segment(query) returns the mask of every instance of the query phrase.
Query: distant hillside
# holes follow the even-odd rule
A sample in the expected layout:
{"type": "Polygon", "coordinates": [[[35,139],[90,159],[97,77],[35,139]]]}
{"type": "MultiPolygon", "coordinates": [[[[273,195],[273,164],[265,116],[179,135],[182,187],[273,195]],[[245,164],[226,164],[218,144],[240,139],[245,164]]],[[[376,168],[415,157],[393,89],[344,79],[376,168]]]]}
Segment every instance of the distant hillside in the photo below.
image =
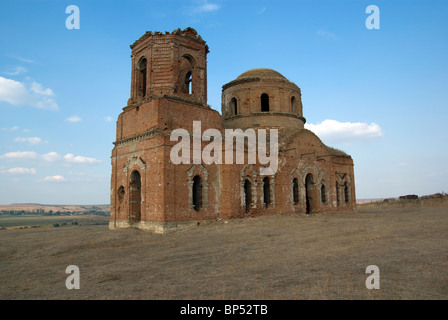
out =
{"type": "Polygon", "coordinates": [[[73,214],[101,214],[106,215],[110,214],[110,205],[48,205],[29,203],[21,203],[23,204],[18,204],[0,205],[0,214],[12,214],[16,215],[25,214],[35,214],[50,215],[73,214]]]}

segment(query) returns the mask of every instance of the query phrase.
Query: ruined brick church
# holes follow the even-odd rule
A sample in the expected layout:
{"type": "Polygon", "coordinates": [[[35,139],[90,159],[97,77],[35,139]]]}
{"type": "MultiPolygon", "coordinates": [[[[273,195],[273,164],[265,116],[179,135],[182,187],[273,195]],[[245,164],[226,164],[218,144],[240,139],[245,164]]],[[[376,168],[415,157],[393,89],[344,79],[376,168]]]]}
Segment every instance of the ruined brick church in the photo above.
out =
{"type": "MultiPolygon", "coordinates": [[[[147,32],[131,45],[132,53],[131,93],[130,98],[118,118],[116,125],[116,139],[111,157],[112,170],[111,179],[111,215],[109,225],[110,229],[132,227],[163,233],[208,220],[239,218],[252,216],[282,214],[305,214],[325,212],[350,211],[355,209],[355,187],[353,159],[343,152],[327,146],[312,132],[304,128],[305,120],[303,113],[300,88],[276,71],[269,69],[254,69],[246,71],[222,87],[222,115],[207,105],[207,56],[209,49],[206,43],[194,29],[187,28],[183,30],[177,29],[172,32],[147,32]],[[202,130],[217,129],[224,133],[225,129],[278,129],[278,169],[272,175],[261,175],[259,169],[265,165],[258,163],[226,164],[185,163],[175,164],[170,159],[170,151],[177,142],[170,139],[171,131],[181,128],[193,132],[193,121],[200,121],[202,130]]],[[[247,142],[244,151],[247,159],[247,142]]],[[[202,149],[208,142],[202,142],[202,149]]]]}

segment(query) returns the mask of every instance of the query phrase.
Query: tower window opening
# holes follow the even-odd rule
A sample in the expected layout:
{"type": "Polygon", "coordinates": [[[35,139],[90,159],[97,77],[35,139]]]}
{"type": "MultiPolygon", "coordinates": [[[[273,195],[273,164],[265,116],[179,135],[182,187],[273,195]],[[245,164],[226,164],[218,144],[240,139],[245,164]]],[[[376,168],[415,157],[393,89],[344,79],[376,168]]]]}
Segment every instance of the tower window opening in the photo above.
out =
{"type": "Polygon", "coordinates": [[[142,98],[146,96],[147,76],[147,62],[146,58],[142,58],[139,63],[138,67],[139,75],[139,87],[142,98]]]}
{"type": "Polygon", "coordinates": [[[293,95],[291,98],[291,113],[294,113],[295,111],[295,98],[293,95]]]}
{"type": "Polygon", "coordinates": [[[269,112],[269,95],[265,93],[264,92],[261,96],[261,112],[269,112]]]}
{"type": "Polygon", "coordinates": [[[234,96],[231,100],[231,107],[233,114],[233,115],[237,115],[238,113],[237,104],[237,100],[234,96]]]}
{"type": "Polygon", "coordinates": [[[185,83],[186,93],[190,95],[192,94],[192,84],[191,86],[192,78],[192,74],[190,70],[186,75],[185,79],[185,83]]]}

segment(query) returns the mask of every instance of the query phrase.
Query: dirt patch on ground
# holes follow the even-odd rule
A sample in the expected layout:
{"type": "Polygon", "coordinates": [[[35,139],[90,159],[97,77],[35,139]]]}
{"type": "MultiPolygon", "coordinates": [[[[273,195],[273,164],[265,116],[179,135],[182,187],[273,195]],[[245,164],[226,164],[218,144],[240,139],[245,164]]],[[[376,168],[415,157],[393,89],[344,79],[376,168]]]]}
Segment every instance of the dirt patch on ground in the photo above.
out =
{"type": "Polygon", "coordinates": [[[374,209],[361,207],[357,213],[347,213],[289,216],[276,216],[202,224],[196,228],[163,235],[157,235],[135,229],[109,230],[106,225],[68,225],[62,228],[44,228],[0,231],[0,299],[448,299],[448,207],[374,209]],[[67,265],[76,265],[80,268],[81,290],[68,290],[65,286],[67,265]],[[370,265],[377,265],[380,270],[380,290],[366,290],[366,267],[370,265]]]}

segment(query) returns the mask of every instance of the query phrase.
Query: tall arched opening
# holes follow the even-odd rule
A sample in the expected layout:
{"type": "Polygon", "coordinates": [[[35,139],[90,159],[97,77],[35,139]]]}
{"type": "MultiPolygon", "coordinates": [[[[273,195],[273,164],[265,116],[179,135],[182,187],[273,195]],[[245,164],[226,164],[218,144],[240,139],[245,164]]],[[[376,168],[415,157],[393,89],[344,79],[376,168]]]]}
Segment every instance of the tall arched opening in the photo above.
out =
{"type": "Polygon", "coordinates": [[[130,196],[129,203],[130,210],[129,215],[129,220],[132,222],[137,222],[141,221],[141,202],[142,198],[141,193],[141,177],[140,173],[135,169],[131,174],[130,179],[129,198],[130,196]]]}

